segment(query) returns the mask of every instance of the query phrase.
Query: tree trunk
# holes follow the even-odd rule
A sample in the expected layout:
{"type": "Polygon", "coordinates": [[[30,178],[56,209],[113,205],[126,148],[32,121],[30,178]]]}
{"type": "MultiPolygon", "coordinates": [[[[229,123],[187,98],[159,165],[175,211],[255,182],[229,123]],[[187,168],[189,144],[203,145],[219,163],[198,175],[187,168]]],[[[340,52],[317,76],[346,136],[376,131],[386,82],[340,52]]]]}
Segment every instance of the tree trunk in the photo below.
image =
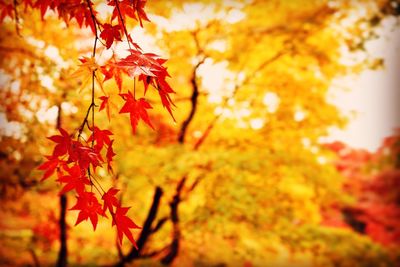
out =
{"type": "MultiPolygon", "coordinates": [[[[60,215],[59,220],[60,242],[60,248],[57,261],[57,267],[66,267],[67,265],[67,255],[68,257],[67,248],[67,226],[66,222],[67,200],[67,196],[64,194],[62,194],[59,199],[60,199],[60,215]]],[[[56,127],[58,130],[61,126],[62,122],[62,112],[61,103],[59,103],[58,106],[58,114],[56,123],[56,127]]],[[[62,97],[63,100],[65,97],[65,92],[62,97]]]]}
{"type": "Polygon", "coordinates": [[[173,226],[173,234],[172,238],[173,238],[171,243],[169,246],[169,250],[167,254],[161,259],[161,263],[165,265],[167,265],[171,264],[178,254],[180,245],[181,232],[179,222],[179,217],[178,208],[181,201],[181,193],[187,178],[186,176],[183,176],[181,180],[179,182],[177,186],[176,192],[170,204],[170,216],[173,226]]]}
{"type": "Polygon", "coordinates": [[[67,265],[67,231],[66,216],[67,202],[67,198],[65,194],[64,194],[60,196],[60,216],[59,220],[60,238],[60,248],[58,256],[57,265],[57,267],[66,267],[67,265]]]}

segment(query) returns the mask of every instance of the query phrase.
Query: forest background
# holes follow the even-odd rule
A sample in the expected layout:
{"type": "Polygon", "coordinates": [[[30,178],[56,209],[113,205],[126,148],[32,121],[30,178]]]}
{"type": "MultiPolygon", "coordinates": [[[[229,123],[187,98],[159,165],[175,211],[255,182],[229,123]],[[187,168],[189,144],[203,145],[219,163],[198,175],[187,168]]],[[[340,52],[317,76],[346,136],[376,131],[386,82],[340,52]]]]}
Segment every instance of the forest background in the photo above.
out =
{"type": "MultiPolygon", "coordinates": [[[[387,94],[387,87],[393,88],[388,97],[393,101],[400,99],[399,80],[390,76],[390,58],[381,53],[374,53],[374,42],[382,39],[394,46],[398,60],[400,2],[392,0],[360,1],[199,1],[9,1],[1,0],[0,5],[1,30],[0,35],[0,174],[1,178],[0,265],[5,266],[164,266],[396,266],[400,260],[400,184],[399,123],[396,104],[384,106],[389,112],[373,111],[386,125],[377,124],[376,128],[387,128],[386,138],[374,138],[380,144],[371,149],[356,147],[340,138],[338,132],[354,122],[359,114],[353,114],[363,97],[345,99],[354,91],[365,93],[373,91],[375,96],[387,94]],[[54,136],[79,130],[87,123],[89,134],[81,136],[90,141],[88,113],[94,111],[96,127],[112,131],[112,142],[104,136],[105,147],[113,147],[113,155],[107,150],[107,160],[95,172],[103,188],[118,188],[117,201],[130,208],[127,214],[142,229],[132,229],[135,242],[130,242],[129,235],[120,242],[116,229],[120,229],[111,207],[109,218],[90,219],[76,225],[78,211],[72,210],[80,194],[65,189],[60,178],[53,174],[46,175],[46,155],[54,154],[54,136]],[[159,89],[147,90],[145,81],[153,85],[154,69],[145,67],[132,70],[127,59],[133,52],[127,33],[147,53],[154,53],[169,61],[156,61],[166,66],[171,77],[166,79],[174,92],[166,103],[159,89]],[[362,88],[350,78],[384,71],[382,82],[362,88]],[[147,101],[139,113],[132,112],[129,95],[132,89],[147,101]],[[127,28],[107,28],[106,24],[118,22],[127,28]],[[98,32],[98,44],[93,50],[93,42],[98,32]],[[84,13],[72,13],[78,5],[84,13]],[[91,23],[93,13],[99,22],[91,23]],[[138,5],[134,11],[130,9],[134,2],[138,5]],[[149,78],[136,80],[140,74],[149,78]],[[91,106],[94,88],[95,105],[91,106]],[[95,63],[89,60],[94,54],[95,63]]],[[[352,135],[353,139],[360,140],[375,134],[375,128],[358,128],[352,135]]]]}

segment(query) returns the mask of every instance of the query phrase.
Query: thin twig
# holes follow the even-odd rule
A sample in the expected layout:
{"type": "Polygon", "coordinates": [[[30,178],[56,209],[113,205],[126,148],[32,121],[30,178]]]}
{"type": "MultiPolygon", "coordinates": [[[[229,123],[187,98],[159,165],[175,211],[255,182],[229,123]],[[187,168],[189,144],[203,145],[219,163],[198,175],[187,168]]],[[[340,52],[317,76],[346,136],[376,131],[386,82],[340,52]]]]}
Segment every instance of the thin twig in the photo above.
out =
{"type": "Polygon", "coordinates": [[[122,26],[128,43],[129,49],[132,50],[132,49],[128,35],[125,23],[122,16],[119,5],[119,1],[118,0],[114,0],[115,2],[118,14],[121,21],[122,26]]]}
{"type": "Polygon", "coordinates": [[[22,37],[22,35],[20,33],[18,25],[19,25],[19,18],[17,8],[17,4],[18,6],[17,0],[13,0],[13,7],[15,15],[15,26],[16,32],[18,36],[22,37]]]}

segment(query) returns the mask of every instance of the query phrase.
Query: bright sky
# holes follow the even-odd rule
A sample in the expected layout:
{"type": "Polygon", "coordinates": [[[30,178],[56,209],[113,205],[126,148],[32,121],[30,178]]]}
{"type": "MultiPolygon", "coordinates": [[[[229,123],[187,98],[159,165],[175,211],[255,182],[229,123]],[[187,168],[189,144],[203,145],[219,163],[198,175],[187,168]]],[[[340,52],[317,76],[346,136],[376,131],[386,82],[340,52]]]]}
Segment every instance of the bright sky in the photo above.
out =
{"type": "Polygon", "coordinates": [[[330,93],[333,98],[329,98],[333,103],[339,107],[344,114],[350,116],[350,122],[346,128],[342,130],[334,129],[332,132],[329,139],[334,140],[340,140],[354,147],[367,149],[373,151],[377,149],[385,137],[393,133],[393,129],[400,127],[400,37],[400,28],[398,24],[392,31],[396,19],[392,18],[384,21],[383,26],[380,30],[381,37],[366,44],[367,51],[374,57],[382,57],[384,60],[384,68],[376,71],[370,70],[365,71],[358,75],[343,78],[335,81],[330,93]],[[343,88],[348,88],[348,91],[344,91],[343,88]]]}

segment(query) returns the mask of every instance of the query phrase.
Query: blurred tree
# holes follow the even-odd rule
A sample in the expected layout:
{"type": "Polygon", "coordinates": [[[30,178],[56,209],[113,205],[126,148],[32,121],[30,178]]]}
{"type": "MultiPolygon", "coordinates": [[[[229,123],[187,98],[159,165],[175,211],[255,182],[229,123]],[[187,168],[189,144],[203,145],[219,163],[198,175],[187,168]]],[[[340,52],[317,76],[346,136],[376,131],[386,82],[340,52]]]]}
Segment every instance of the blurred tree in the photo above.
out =
{"type": "Polygon", "coordinates": [[[375,153],[371,153],[364,150],[355,150],[339,142],[332,143],[328,146],[339,155],[339,159],[336,164],[338,169],[346,178],[344,185],[346,191],[355,197],[354,201],[338,208],[344,212],[344,221],[360,233],[369,235],[374,240],[388,247],[398,249],[399,235],[399,227],[397,218],[400,216],[399,201],[400,193],[398,187],[400,177],[399,174],[399,135],[397,130],[397,133],[385,139],[382,145],[375,153]]]}
{"type": "MultiPolygon", "coordinates": [[[[178,120],[183,122],[177,130],[177,143],[186,143],[185,148],[176,148],[180,151],[167,158],[168,162],[151,163],[147,170],[166,168],[165,175],[159,173],[156,184],[164,188],[171,180],[176,186],[175,193],[170,194],[170,211],[172,242],[154,249],[146,247],[144,255],[160,255],[162,263],[169,263],[182,246],[205,264],[217,264],[223,262],[246,262],[246,257],[253,258],[262,243],[260,235],[251,239],[249,233],[271,232],[263,240],[271,238],[274,242],[267,241],[263,248],[276,253],[276,246],[283,246],[301,258],[305,248],[314,254],[314,243],[298,249],[297,243],[290,240],[299,235],[298,228],[317,227],[321,221],[320,210],[327,209],[333,202],[346,200],[341,191],[341,178],[332,168],[324,163],[329,155],[317,143],[331,125],[343,125],[344,121],[333,106],[326,102],[326,95],[333,78],[374,65],[375,59],[356,62],[350,66],[341,62],[341,49],[346,48],[359,52],[361,42],[374,37],[374,28],[364,26],[371,21],[384,19],[383,9],[393,2],[362,4],[352,6],[345,3],[297,2],[253,2],[248,5],[241,3],[220,5],[195,1],[194,4],[178,2],[176,8],[171,2],[155,5],[165,17],[171,9],[171,17],[165,21],[161,19],[152,34],[159,37],[159,46],[167,50],[172,74],[175,80],[174,88],[183,95],[179,98],[190,110],[177,113],[178,120]],[[187,17],[186,23],[179,28],[173,28],[174,17],[187,17]],[[182,211],[179,220],[174,219],[178,205],[184,205],[193,211],[182,211]],[[356,13],[360,7],[368,12],[368,17],[356,13]],[[266,10],[274,10],[274,15],[265,20],[266,10]],[[232,253],[218,249],[232,245],[232,253]],[[242,237],[240,225],[247,229],[242,237]],[[216,68],[221,72],[217,75],[211,74],[216,68]],[[253,247],[244,241],[259,243],[253,247]],[[207,18],[197,14],[209,12],[207,18]],[[344,22],[350,19],[355,21],[350,25],[344,22]],[[229,14],[237,14],[230,22],[229,14]],[[182,167],[181,174],[172,174],[182,167]],[[189,227],[177,227],[178,222],[189,227]],[[358,39],[358,45],[353,44],[353,39],[358,39]],[[189,204],[178,204],[186,199],[189,204]],[[221,243],[217,242],[216,236],[221,237],[221,243]],[[229,76],[218,80],[218,76],[229,76]]],[[[365,244],[354,251],[352,258],[347,259],[340,247],[334,248],[339,260],[329,263],[335,265],[356,263],[368,265],[370,261],[384,263],[387,256],[379,246],[370,249],[371,258],[360,263],[359,256],[366,252],[372,241],[364,240],[365,244]]],[[[350,239],[358,237],[354,234],[318,227],[318,231],[350,239]]],[[[143,172],[143,163],[147,157],[154,157],[156,151],[152,151],[139,161],[140,166],[129,166],[133,173],[143,172]]],[[[266,255],[254,261],[260,263],[274,256],[266,255]]],[[[127,260],[141,257],[132,250],[127,260]]],[[[332,242],[321,235],[319,242],[332,242]]],[[[186,260],[182,253],[179,262],[186,260]]],[[[163,216],[159,222],[166,222],[163,216]]]]}
{"type": "MultiPolygon", "coordinates": [[[[376,64],[376,60],[353,61],[351,65],[342,63],[343,51],[367,53],[363,49],[363,43],[376,35],[375,29],[386,16],[397,15],[395,1],[368,1],[349,4],[343,1],[207,1],[150,1],[148,5],[149,18],[154,22],[146,33],[149,40],[157,44],[162,54],[169,58],[168,69],[172,77],[171,85],[178,94],[174,99],[178,107],[174,113],[178,124],[172,126],[157,106],[150,117],[156,132],[140,126],[133,138],[126,118],[114,114],[120,110],[115,101],[118,91],[118,80],[108,80],[102,85],[110,95],[111,130],[115,135],[114,149],[117,154],[113,167],[117,180],[107,182],[122,189],[121,203],[134,203],[134,212],[142,229],[137,239],[137,250],[126,243],[121,247],[111,242],[115,237],[100,221],[96,234],[88,234],[88,229],[81,225],[73,229],[70,234],[70,264],[125,264],[140,259],[143,265],[165,264],[211,266],[229,265],[284,266],[290,265],[341,266],[391,266],[392,262],[385,248],[365,237],[346,229],[329,228],[323,224],[322,211],[330,210],[332,205],[349,201],[342,188],[344,179],[329,162],[332,153],[317,142],[331,126],[345,124],[336,107],[326,101],[328,90],[334,77],[360,71],[376,64]]],[[[2,60],[1,67],[5,73],[4,96],[2,106],[7,122],[15,122],[26,130],[22,136],[3,137],[1,149],[9,161],[1,166],[2,173],[25,170],[19,177],[4,175],[4,190],[14,190],[13,179],[37,182],[39,173],[31,170],[41,161],[39,151],[49,151],[43,137],[50,134],[56,123],[55,117],[43,123],[44,113],[37,112],[47,100],[46,111],[58,106],[64,107],[63,123],[73,129],[79,127],[86,105],[83,100],[90,101],[90,92],[83,90],[79,95],[76,91],[81,80],[69,77],[80,53],[92,53],[92,43],[84,43],[90,33],[71,23],[68,28],[49,12],[43,23],[35,11],[20,18],[19,38],[13,22],[5,23],[0,45],[10,48],[0,50],[9,61],[2,60]],[[29,158],[31,165],[24,163],[21,158],[29,158]],[[51,62],[46,65],[36,55],[51,62]],[[33,148],[30,155],[26,150],[31,144],[33,148]],[[15,89],[14,80],[23,90],[15,89]],[[30,107],[31,118],[24,110],[30,107]]],[[[37,207],[38,200],[50,197],[34,194],[52,188],[47,182],[41,185],[35,185],[24,195],[30,195],[27,200],[20,200],[20,211],[27,202],[31,207],[30,216],[44,216],[46,209],[37,207]]],[[[47,257],[37,245],[35,257],[45,263],[54,261],[55,255],[47,257]]],[[[133,83],[122,73],[122,89],[133,88],[133,83]]],[[[96,118],[97,125],[108,125],[106,112],[96,118]]],[[[111,57],[105,49],[98,53],[104,62],[111,57]]],[[[149,103],[155,103],[158,95],[148,91],[149,103]]],[[[96,7],[104,7],[104,18],[111,14],[99,0],[96,7]]],[[[29,234],[38,237],[44,232],[37,228],[29,234]]],[[[10,210],[6,218],[18,217],[10,210]]],[[[7,256],[9,265],[16,258],[7,256]]],[[[76,218],[66,217],[70,225],[76,218]]],[[[110,46],[119,51],[126,47],[110,46]]],[[[133,26],[132,21],[127,21],[128,29],[133,26]]],[[[5,244],[10,237],[0,240],[5,244]]]]}

